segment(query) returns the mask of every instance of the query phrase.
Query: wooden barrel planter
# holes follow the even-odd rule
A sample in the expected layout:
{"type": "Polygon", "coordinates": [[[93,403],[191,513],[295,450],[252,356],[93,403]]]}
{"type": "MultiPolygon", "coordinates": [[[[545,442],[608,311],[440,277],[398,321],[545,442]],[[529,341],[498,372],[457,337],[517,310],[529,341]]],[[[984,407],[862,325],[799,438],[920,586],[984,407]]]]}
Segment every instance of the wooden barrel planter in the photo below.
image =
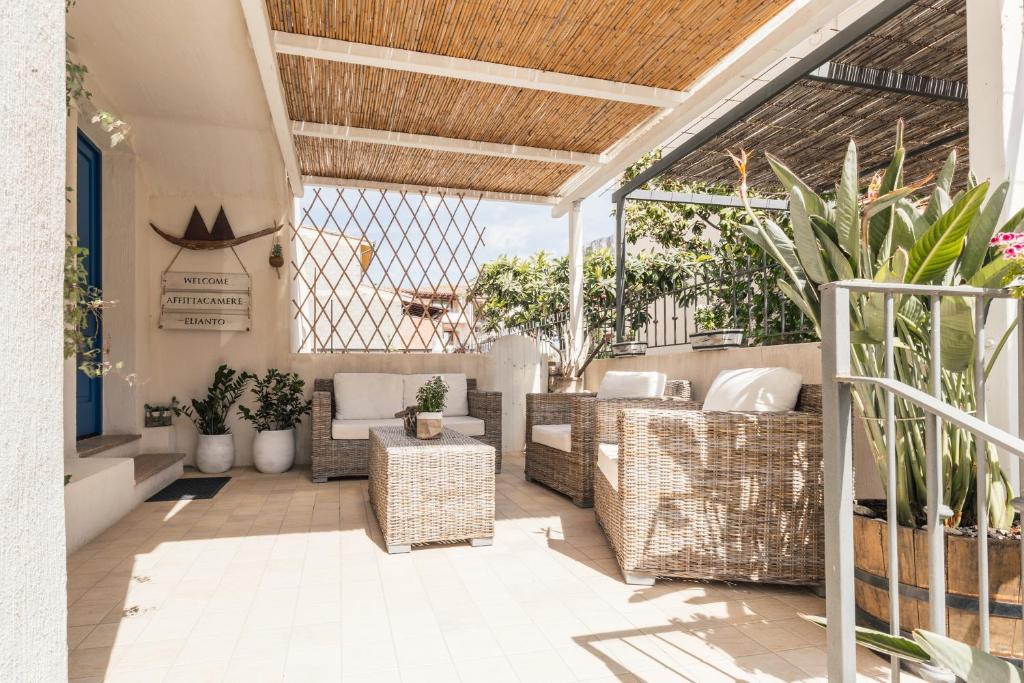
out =
{"type": "MultiPolygon", "coordinates": [[[[989,538],[990,614],[990,640],[992,653],[1020,664],[1024,656],[1024,631],[1022,627],[1020,591],[1020,544],[1017,540],[989,538]]],[[[854,515],[855,587],[858,624],[888,632],[889,613],[887,525],[884,519],[854,515]]],[[[977,539],[972,537],[947,534],[945,538],[946,576],[947,634],[952,638],[975,646],[979,641],[977,561],[977,539]]],[[[928,555],[926,530],[900,527],[898,531],[900,583],[900,627],[907,635],[916,628],[929,629],[928,600],[928,555]]]]}

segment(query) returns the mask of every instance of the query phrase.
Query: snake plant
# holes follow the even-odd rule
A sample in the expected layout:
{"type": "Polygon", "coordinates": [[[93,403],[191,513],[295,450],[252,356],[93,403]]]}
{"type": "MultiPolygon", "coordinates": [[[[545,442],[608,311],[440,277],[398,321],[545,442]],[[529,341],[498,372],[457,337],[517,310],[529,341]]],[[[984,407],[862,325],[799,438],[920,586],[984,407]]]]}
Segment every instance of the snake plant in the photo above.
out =
{"type": "MultiPolygon", "coordinates": [[[[1010,264],[988,245],[996,232],[1008,186],[1005,182],[994,188],[969,178],[961,190],[953,192],[956,155],[952,151],[937,175],[908,185],[903,181],[903,121],[898,123],[893,158],[884,173],[876,174],[864,191],[860,186],[856,144],[850,142],[834,197],[822,197],[770,153],[766,159],[790,196],[792,237],[771,220],[750,210],[746,184],[747,153],[732,155],[740,173],[740,194],[750,221],[741,229],[782,266],[786,276],[777,285],[812,321],[820,338],[821,312],[819,286],[832,281],[860,278],[881,282],[999,287],[1010,264]],[[926,197],[921,190],[930,183],[934,186],[926,197]]],[[[885,394],[880,388],[855,384],[853,394],[857,419],[863,423],[883,482],[895,475],[899,524],[913,527],[923,522],[926,502],[925,424],[923,412],[902,400],[896,400],[896,473],[886,471],[885,394]]],[[[982,397],[975,395],[972,358],[975,336],[973,298],[943,297],[940,302],[942,386],[945,400],[969,413],[982,397]]],[[[895,298],[895,379],[927,392],[930,360],[930,298],[906,295],[895,298]]],[[[969,433],[945,423],[942,436],[943,500],[954,513],[944,523],[955,526],[974,523],[976,443],[969,433]]],[[[883,295],[851,295],[851,363],[857,375],[884,376],[883,295]]],[[[1012,524],[1011,489],[993,448],[988,448],[989,523],[996,528],[1007,528],[1012,524]]],[[[1024,220],[1024,210],[1011,218],[1001,229],[1010,231],[1024,220]]]]}

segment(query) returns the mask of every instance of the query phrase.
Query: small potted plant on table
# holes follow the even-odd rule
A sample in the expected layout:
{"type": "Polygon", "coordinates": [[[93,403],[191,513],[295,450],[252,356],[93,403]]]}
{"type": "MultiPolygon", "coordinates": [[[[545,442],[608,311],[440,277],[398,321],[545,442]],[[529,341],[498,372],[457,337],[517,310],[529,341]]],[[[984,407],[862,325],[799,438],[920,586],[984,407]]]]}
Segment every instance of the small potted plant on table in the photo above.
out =
{"type": "Polygon", "coordinates": [[[173,407],[174,415],[179,416],[184,415],[192,421],[199,434],[199,439],[196,454],[196,468],[205,473],[219,473],[229,470],[234,463],[235,452],[233,438],[226,421],[230,410],[244,391],[251,376],[245,372],[239,373],[223,364],[216,370],[213,381],[204,400],[191,399],[191,405],[173,407]]]}
{"type": "Polygon", "coordinates": [[[253,446],[253,458],[255,467],[262,473],[283,473],[293,466],[295,454],[295,427],[301,422],[302,416],[311,413],[312,400],[303,400],[304,382],[296,373],[282,373],[275,369],[268,369],[265,377],[254,377],[253,390],[258,406],[255,411],[241,404],[238,409],[239,415],[254,425],[257,431],[253,446]]]}
{"type": "Polygon", "coordinates": [[[416,435],[418,439],[435,439],[441,436],[443,429],[443,412],[446,402],[448,387],[440,376],[435,376],[419,388],[417,396],[416,435]]]}

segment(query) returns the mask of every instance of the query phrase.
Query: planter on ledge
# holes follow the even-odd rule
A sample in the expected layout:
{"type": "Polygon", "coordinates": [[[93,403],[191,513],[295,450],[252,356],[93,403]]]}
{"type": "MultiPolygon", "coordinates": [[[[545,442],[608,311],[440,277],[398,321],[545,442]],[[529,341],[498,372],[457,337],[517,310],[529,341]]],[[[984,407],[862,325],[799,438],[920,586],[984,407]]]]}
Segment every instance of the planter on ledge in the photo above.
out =
{"type": "Polygon", "coordinates": [[[694,350],[704,350],[742,347],[744,338],[744,330],[736,328],[731,328],[727,329],[720,329],[695,332],[690,335],[690,341],[691,345],[694,350]]]}
{"type": "Polygon", "coordinates": [[[620,357],[641,356],[646,355],[648,345],[647,342],[633,341],[615,342],[611,345],[613,357],[620,357]]]}
{"type": "MultiPolygon", "coordinates": [[[[1020,541],[990,537],[988,541],[990,592],[990,630],[992,654],[1008,659],[1019,665],[1024,655],[1020,592],[1020,541]]],[[[855,590],[858,624],[889,632],[887,524],[885,519],[854,515],[855,590]]],[[[945,537],[947,630],[948,637],[975,646],[979,644],[977,553],[977,537],[947,533],[945,537]]],[[[900,576],[900,627],[906,634],[917,628],[929,629],[928,580],[928,542],[926,530],[900,527],[898,531],[900,576]]]]}

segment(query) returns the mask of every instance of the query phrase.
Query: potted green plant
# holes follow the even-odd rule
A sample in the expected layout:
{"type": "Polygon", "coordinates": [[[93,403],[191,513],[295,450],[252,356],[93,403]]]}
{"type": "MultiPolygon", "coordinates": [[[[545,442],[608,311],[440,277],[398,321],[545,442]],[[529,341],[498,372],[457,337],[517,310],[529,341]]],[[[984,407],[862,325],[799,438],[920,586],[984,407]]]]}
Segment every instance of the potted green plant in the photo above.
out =
{"type": "MultiPolygon", "coordinates": [[[[937,175],[906,185],[903,178],[903,121],[898,125],[893,158],[885,173],[876,175],[864,192],[860,186],[856,146],[850,142],[834,199],[823,198],[780,161],[768,154],[768,162],[790,197],[792,234],[750,209],[746,187],[747,154],[734,157],[740,172],[739,192],[751,223],[741,226],[746,235],[782,266],[786,277],[777,281],[778,289],[798,306],[820,335],[822,310],[819,286],[832,281],[858,279],[921,285],[999,287],[1012,275],[1015,252],[990,248],[1008,190],[1006,181],[993,187],[968,175],[955,191],[956,152],[951,154],[937,175]],[[929,197],[920,194],[929,185],[929,197]]],[[[860,382],[852,387],[855,415],[876,460],[883,483],[894,475],[896,488],[895,511],[899,527],[899,555],[911,566],[927,566],[927,545],[922,527],[928,525],[924,414],[909,402],[896,401],[895,434],[887,434],[884,389],[860,382]],[[885,444],[894,436],[897,450],[897,471],[888,472],[885,444]]],[[[980,451],[972,434],[944,421],[941,439],[944,463],[942,501],[949,514],[942,523],[954,532],[945,539],[950,556],[977,557],[975,502],[983,486],[988,500],[988,526],[1009,532],[1014,521],[1013,492],[991,443],[980,451]],[[988,478],[977,482],[977,462],[987,459],[988,478]]],[[[976,394],[973,357],[976,337],[974,305],[963,297],[947,296],[940,299],[941,381],[944,400],[969,413],[986,397],[976,394]]],[[[884,546],[888,528],[883,502],[862,501],[861,512],[854,517],[857,602],[864,619],[883,625],[888,617],[884,546]]],[[[898,381],[928,392],[933,351],[930,296],[894,296],[896,343],[893,375],[898,381]]],[[[850,361],[854,375],[877,377],[885,376],[883,296],[876,294],[850,295],[850,361]]],[[[1021,658],[1024,651],[1012,634],[1020,629],[1020,615],[993,621],[993,651],[1001,656],[1021,658]]],[[[989,566],[1009,573],[1019,554],[1019,542],[1010,538],[992,538],[988,543],[989,566]]],[[[950,609],[949,628],[951,636],[967,641],[977,638],[976,623],[950,609]]],[[[912,597],[901,626],[911,629],[921,625],[916,619],[927,614],[920,597],[912,597]]],[[[977,586],[977,565],[961,564],[962,586],[977,586]]],[[[1013,234],[1024,218],[1021,210],[1002,225],[1001,232],[1013,234]]],[[[921,588],[927,577],[912,577],[908,582],[921,588]]],[[[991,580],[995,587],[1005,580],[993,573],[991,580]]],[[[1004,344],[998,343],[992,354],[997,356],[1004,344]]],[[[994,367],[990,358],[985,374],[994,367]]]]}
{"type": "Polygon", "coordinates": [[[178,406],[177,398],[173,396],[171,402],[167,404],[160,404],[152,405],[148,403],[144,405],[144,426],[147,428],[164,427],[171,426],[172,422],[172,416],[178,406]]]}
{"type": "Polygon", "coordinates": [[[295,428],[301,421],[302,417],[311,411],[312,401],[303,399],[305,382],[295,373],[282,373],[271,367],[263,377],[254,377],[252,390],[257,404],[255,412],[243,404],[238,407],[239,415],[254,426],[257,431],[253,445],[253,458],[255,467],[262,473],[282,473],[293,467],[295,453],[295,428]]]}
{"type": "Polygon", "coordinates": [[[727,311],[722,305],[710,305],[698,308],[694,315],[694,319],[697,330],[690,335],[690,342],[693,350],[704,350],[726,348],[735,348],[743,345],[744,332],[742,328],[728,327],[729,317],[727,311]]]}
{"type": "Polygon", "coordinates": [[[217,369],[206,396],[203,400],[192,399],[189,405],[174,407],[174,415],[179,416],[184,415],[192,421],[199,434],[196,456],[196,468],[205,473],[218,473],[226,471],[234,464],[235,451],[233,437],[227,424],[227,420],[231,407],[238,401],[251,377],[247,372],[239,373],[222,363],[217,369]]]}
{"type": "Polygon", "coordinates": [[[422,439],[432,439],[439,438],[443,430],[443,411],[446,404],[448,389],[447,385],[440,376],[435,376],[420,387],[417,394],[416,437],[422,439]]]}

